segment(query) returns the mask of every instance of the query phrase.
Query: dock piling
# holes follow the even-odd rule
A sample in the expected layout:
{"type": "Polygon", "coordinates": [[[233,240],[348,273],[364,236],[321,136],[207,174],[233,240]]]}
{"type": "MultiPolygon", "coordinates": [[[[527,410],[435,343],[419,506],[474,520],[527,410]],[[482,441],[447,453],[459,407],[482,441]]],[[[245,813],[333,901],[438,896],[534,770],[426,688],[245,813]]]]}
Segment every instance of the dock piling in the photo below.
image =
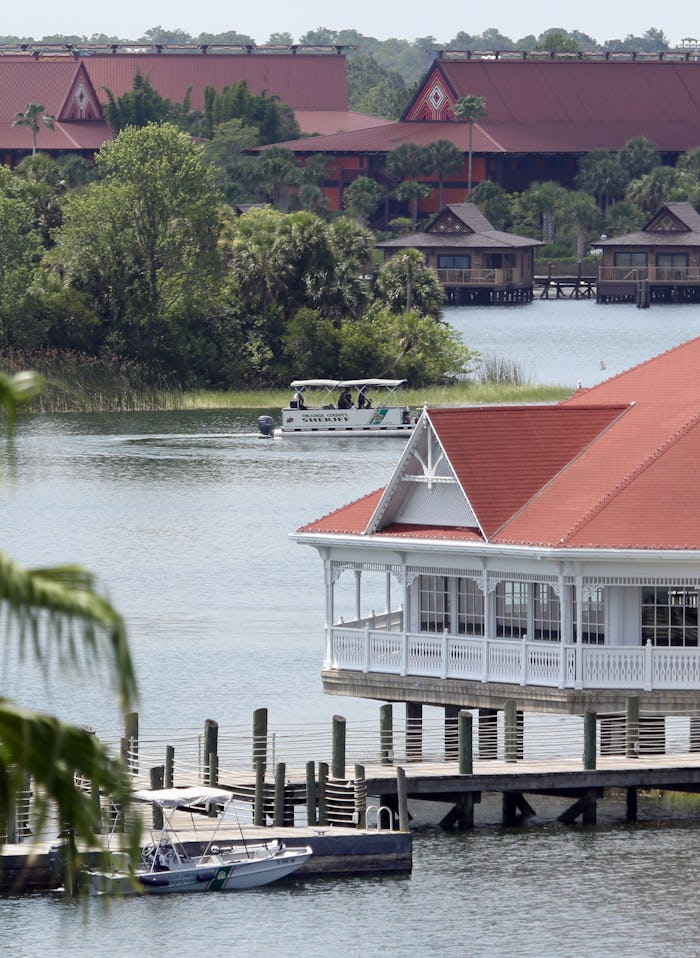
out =
{"type": "Polygon", "coordinates": [[[382,765],[392,765],[394,755],[393,740],[393,707],[389,702],[380,706],[380,760],[382,765]]]}
{"type": "Polygon", "coordinates": [[[204,732],[203,755],[203,767],[204,771],[203,780],[203,784],[208,785],[213,787],[216,783],[211,781],[209,772],[211,765],[210,755],[218,756],[218,731],[219,727],[217,722],[211,719],[205,720],[204,732]]]}
{"type": "Polygon", "coordinates": [[[473,718],[471,713],[467,710],[460,710],[458,718],[458,751],[459,775],[469,775],[473,774],[473,718]]]}
{"type": "Polygon", "coordinates": [[[345,779],[345,774],[346,729],[346,721],[344,717],[336,715],[333,717],[332,740],[332,777],[335,779],[345,779]]]}

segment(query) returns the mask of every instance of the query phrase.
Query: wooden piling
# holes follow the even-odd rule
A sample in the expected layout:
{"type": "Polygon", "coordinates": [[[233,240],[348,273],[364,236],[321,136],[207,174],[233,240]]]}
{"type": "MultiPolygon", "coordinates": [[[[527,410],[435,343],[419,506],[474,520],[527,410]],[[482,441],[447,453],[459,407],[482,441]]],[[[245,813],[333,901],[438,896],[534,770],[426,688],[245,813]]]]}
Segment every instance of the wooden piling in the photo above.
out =
{"type": "Polygon", "coordinates": [[[275,768],[274,795],[273,818],[273,823],[275,827],[280,827],[285,825],[285,787],[286,767],[285,763],[278,763],[275,768]]]}
{"type": "Polygon", "coordinates": [[[203,780],[203,784],[208,785],[213,787],[216,783],[211,781],[209,776],[210,760],[211,755],[218,755],[218,723],[210,719],[206,719],[204,729],[203,756],[203,767],[204,771],[203,780]]]}
{"type": "Polygon", "coordinates": [[[268,714],[267,708],[259,708],[254,711],[253,716],[253,768],[259,760],[262,764],[266,769],[267,761],[268,714]]]}
{"type": "Polygon", "coordinates": [[[346,719],[338,715],[333,716],[332,739],[332,763],[331,770],[333,779],[345,779],[346,719]]]}
{"type": "Polygon", "coordinates": [[[584,732],[583,755],[583,766],[585,770],[594,770],[596,767],[596,736],[597,714],[591,710],[584,713],[584,732]]]}
{"type": "MultiPolygon", "coordinates": [[[[159,766],[151,767],[149,771],[150,783],[150,788],[153,790],[164,788],[164,777],[165,769],[163,765],[159,766]]],[[[152,803],[152,823],[154,829],[162,829],[164,824],[162,807],[156,803],[152,803]]]]}
{"type": "Polygon", "coordinates": [[[515,700],[509,699],[504,704],[504,760],[509,763],[513,763],[517,761],[518,754],[517,717],[517,710],[515,700]]]}
{"type": "Polygon", "coordinates": [[[356,764],[354,770],[354,799],[355,805],[354,818],[357,828],[366,829],[367,794],[365,776],[365,766],[356,764]]]}
{"type": "Polygon", "coordinates": [[[313,826],[317,824],[316,806],[317,796],[317,792],[315,774],[315,764],[312,760],[306,763],[306,794],[307,826],[313,826]]]}
{"type": "Polygon", "coordinates": [[[467,710],[460,710],[458,718],[458,751],[459,775],[469,775],[473,774],[473,718],[471,712],[467,710]]]}
{"type": "Polygon", "coordinates": [[[265,764],[261,761],[257,761],[255,767],[255,786],[254,797],[253,820],[255,826],[265,826],[265,764]]]}
{"type": "Polygon", "coordinates": [[[328,810],[327,797],[328,775],[329,769],[327,763],[320,762],[318,768],[318,824],[324,826],[328,825],[328,810]]]}
{"type": "Polygon", "coordinates": [[[164,788],[172,788],[174,784],[174,759],[175,751],[173,746],[166,746],[166,750],[164,772],[164,788]]]}
{"type": "Polygon", "coordinates": [[[389,702],[380,706],[380,760],[382,765],[392,765],[394,755],[393,738],[393,707],[389,702]]]}
{"type": "Polygon", "coordinates": [[[403,832],[409,831],[410,823],[408,808],[408,795],[405,771],[401,766],[396,766],[397,790],[397,798],[399,822],[399,830],[403,832]]]}

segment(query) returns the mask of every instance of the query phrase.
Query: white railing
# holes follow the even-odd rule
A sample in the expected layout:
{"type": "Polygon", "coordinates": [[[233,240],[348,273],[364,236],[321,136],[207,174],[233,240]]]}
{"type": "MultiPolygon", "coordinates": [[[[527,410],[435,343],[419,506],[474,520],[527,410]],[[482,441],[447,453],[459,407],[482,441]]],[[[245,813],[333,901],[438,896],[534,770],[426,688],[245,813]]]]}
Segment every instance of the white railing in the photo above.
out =
{"type": "Polygon", "coordinates": [[[649,643],[643,647],[599,646],[574,646],[551,642],[459,636],[442,633],[409,633],[372,629],[367,623],[361,629],[343,624],[330,629],[330,656],[325,668],[365,672],[498,682],[535,686],[584,689],[595,688],[650,690],[700,689],[700,648],[658,648],[649,643]]]}
{"type": "Polygon", "coordinates": [[[694,266],[668,267],[663,266],[625,267],[602,265],[599,268],[598,280],[602,282],[636,282],[646,280],[653,283],[668,283],[675,282],[696,283],[700,282],[700,267],[694,266]]]}

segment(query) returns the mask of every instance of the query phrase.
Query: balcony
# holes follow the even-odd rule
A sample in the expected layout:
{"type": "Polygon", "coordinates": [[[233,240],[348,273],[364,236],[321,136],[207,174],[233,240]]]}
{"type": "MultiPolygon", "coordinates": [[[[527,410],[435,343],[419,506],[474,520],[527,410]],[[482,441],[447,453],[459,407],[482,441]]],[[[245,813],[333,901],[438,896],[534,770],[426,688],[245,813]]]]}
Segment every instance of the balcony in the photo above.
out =
{"type": "Polygon", "coordinates": [[[522,270],[514,267],[503,268],[465,269],[455,268],[443,269],[439,267],[436,271],[440,282],[446,287],[502,287],[523,282],[522,270]]]}
{"type": "Polygon", "coordinates": [[[635,267],[623,267],[600,265],[598,276],[598,283],[610,283],[633,284],[641,282],[647,282],[653,284],[700,284],[700,266],[671,267],[661,266],[635,267]]]}

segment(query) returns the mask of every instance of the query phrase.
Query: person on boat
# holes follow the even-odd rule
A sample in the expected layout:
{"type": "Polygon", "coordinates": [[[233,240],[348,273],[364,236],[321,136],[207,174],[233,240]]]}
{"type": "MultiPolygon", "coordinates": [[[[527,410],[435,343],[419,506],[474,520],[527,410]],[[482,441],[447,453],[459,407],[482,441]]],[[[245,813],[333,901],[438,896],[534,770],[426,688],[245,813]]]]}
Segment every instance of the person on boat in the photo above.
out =
{"type": "Polygon", "coordinates": [[[297,390],[294,395],[290,403],[290,408],[306,409],[303,394],[301,390],[297,390]]]}
{"type": "Polygon", "coordinates": [[[338,404],[338,409],[346,409],[353,408],[353,403],[351,394],[350,389],[346,387],[341,393],[339,397],[338,404]]]}
{"type": "Polygon", "coordinates": [[[357,405],[357,409],[370,408],[372,405],[372,401],[370,397],[365,394],[364,387],[362,387],[358,390],[357,405]]]}

